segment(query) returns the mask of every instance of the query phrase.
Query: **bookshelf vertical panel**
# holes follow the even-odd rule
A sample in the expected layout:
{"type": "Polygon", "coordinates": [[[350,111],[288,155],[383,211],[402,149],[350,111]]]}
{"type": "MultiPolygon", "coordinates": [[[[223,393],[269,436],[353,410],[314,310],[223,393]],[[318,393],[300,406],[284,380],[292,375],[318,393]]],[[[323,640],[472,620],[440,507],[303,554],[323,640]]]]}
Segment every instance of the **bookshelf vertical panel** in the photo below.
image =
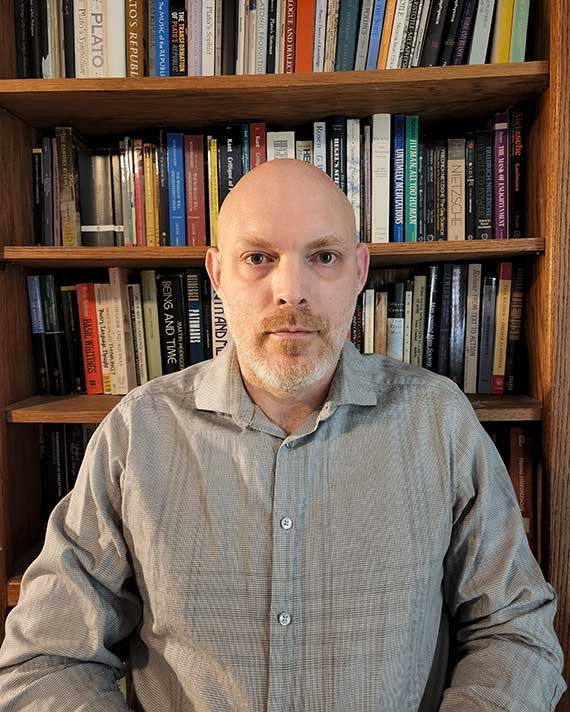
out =
{"type": "Polygon", "coordinates": [[[16,68],[15,33],[14,30],[14,4],[13,0],[0,0],[0,78],[6,79],[15,78],[17,73],[16,68]]]}

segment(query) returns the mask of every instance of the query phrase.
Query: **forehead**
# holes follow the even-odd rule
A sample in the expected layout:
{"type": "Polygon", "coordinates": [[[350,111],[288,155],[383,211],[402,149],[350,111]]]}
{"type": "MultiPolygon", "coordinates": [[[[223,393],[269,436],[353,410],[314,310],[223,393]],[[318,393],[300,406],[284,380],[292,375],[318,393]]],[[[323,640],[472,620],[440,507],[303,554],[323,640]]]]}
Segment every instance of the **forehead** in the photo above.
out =
{"type": "Polygon", "coordinates": [[[342,249],[347,247],[348,241],[347,237],[334,233],[330,233],[319,235],[303,235],[300,233],[296,236],[289,236],[286,238],[280,238],[277,234],[268,236],[260,236],[253,234],[240,235],[230,241],[236,250],[249,249],[270,249],[274,250],[297,249],[315,250],[320,249],[342,249]]]}

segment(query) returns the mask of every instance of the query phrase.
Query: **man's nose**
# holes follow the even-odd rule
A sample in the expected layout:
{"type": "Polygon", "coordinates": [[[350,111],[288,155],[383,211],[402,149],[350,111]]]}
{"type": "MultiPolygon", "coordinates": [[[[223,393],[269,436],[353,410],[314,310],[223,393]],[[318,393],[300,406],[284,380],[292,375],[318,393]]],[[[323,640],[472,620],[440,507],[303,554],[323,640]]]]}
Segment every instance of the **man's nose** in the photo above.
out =
{"type": "Polygon", "coordinates": [[[281,306],[285,304],[296,307],[306,306],[307,304],[309,285],[309,277],[306,265],[304,265],[303,260],[292,258],[282,258],[277,267],[273,272],[273,299],[275,304],[281,306]]]}

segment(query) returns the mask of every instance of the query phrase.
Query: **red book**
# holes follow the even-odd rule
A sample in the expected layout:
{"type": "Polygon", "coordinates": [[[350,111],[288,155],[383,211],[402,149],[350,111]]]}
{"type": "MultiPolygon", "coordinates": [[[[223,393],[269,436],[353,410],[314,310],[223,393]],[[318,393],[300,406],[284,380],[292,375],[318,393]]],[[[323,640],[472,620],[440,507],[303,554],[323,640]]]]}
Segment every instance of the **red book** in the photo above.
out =
{"type": "Polygon", "coordinates": [[[284,50],[284,73],[292,73],[296,70],[295,65],[295,58],[296,10],[297,0],[285,0],[285,27],[284,50]]]}
{"type": "Polygon", "coordinates": [[[267,160],[266,157],[266,127],[265,123],[260,122],[258,123],[250,123],[250,170],[251,170],[267,160]]]}
{"type": "Polygon", "coordinates": [[[146,246],[145,202],[144,201],[144,172],[143,149],[143,143],[142,139],[134,139],[133,144],[134,166],[134,190],[135,204],[136,226],[136,246],[146,246]]]}
{"type": "Polygon", "coordinates": [[[204,161],[204,144],[202,135],[184,135],[186,210],[186,236],[187,244],[193,246],[206,245],[206,223],[204,161]]]}
{"type": "Polygon", "coordinates": [[[302,72],[313,72],[313,55],[315,12],[315,0],[297,0],[296,21],[295,52],[295,62],[294,69],[295,73],[302,72]]]}
{"type": "Polygon", "coordinates": [[[103,394],[102,370],[99,340],[94,284],[90,283],[76,284],[81,338],[86,388],[86,394],[103,394]]]}

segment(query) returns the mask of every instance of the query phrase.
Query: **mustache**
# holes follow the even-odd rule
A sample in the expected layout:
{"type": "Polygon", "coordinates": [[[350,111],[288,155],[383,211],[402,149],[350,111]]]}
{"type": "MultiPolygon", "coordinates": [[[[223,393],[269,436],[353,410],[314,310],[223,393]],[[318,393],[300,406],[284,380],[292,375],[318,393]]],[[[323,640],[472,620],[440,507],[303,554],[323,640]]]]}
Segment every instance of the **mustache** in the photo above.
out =
{"type": "Polygon", "coordinates": [[[260,324],[262,330],[267,332],[279,330],[282,327],[300,327],[312,330],[325,331],[328,326],[328,322],[321,317],[304,312],[293,311],[287,312],[280,312],[263,319],[260,324]]]}

